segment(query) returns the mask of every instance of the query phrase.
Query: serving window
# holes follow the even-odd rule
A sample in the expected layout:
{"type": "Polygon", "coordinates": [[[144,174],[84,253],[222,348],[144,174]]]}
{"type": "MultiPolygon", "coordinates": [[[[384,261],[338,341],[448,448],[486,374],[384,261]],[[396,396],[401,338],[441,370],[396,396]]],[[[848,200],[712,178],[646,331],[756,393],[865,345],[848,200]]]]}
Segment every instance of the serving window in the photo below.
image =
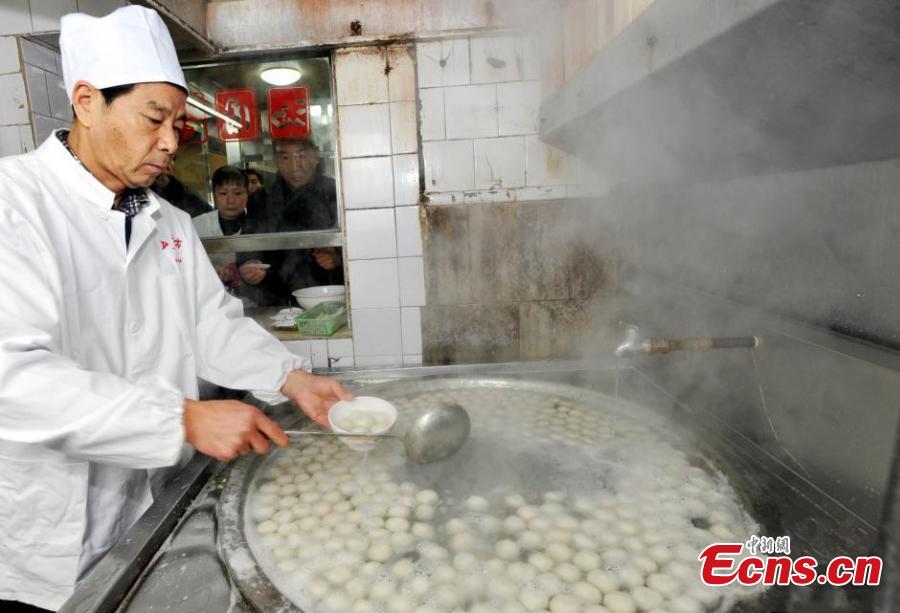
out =
{"type": "Polygon", "coordinates": [[[192,216],[196,228],[225,286],[249,307],[288,306],[293,291],[311,286],[344,284],[339,201],[335,178],[335,138],[331,67],[328,57],[279,57],[258,61],[245,61],[184,66],[184,72],[190,91],[187,124],[181,136],[181,144],[172,168],[153,188],[192,216]]]}

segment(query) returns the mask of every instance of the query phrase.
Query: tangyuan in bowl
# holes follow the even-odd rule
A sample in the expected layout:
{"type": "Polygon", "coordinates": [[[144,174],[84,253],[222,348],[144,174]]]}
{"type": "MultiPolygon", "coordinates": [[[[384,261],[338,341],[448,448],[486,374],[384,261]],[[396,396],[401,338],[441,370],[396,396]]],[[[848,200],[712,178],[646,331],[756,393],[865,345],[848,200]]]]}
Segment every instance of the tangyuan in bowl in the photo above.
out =
{"type": "MultiPolygon", "coordinates": [[[[397,410],[391,403],[376,397],[361,396],[349,401],[341,401],[333,405],[328,414],[329,425],[334,433],[344,434],[378,435],[388,433],[397,420],[397,410]]],[[[378,440],[362,436],[358,438],[340,437],[341,442],[353,449],[359,451],[367,451],[373,449],[378,440]]]]}
{"type": "Polygon", "coordinates": [[[310,309],[319,304],[326,302],[335,302],[344,303],[346,299],[346,291],[344,285],[329,285],[325,286],[317,286],[300,289],[293,291],[292,294],[302,309],[310,309]]]}

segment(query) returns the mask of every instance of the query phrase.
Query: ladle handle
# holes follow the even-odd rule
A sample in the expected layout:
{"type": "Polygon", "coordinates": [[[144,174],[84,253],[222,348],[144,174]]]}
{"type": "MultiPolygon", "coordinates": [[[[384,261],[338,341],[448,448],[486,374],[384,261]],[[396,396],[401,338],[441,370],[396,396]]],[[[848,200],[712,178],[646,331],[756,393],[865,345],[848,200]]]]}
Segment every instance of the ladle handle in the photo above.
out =
{"type": "Polygon", "coordinates": [[[339,433],[319,431],[307,431],[285,430],[285,434],[289,436],[308,436],[306,435],[319,436],[344,437],[351,438],[402,438],[402,435],[390,433],[376,434],[354,433],[339,433]]]}

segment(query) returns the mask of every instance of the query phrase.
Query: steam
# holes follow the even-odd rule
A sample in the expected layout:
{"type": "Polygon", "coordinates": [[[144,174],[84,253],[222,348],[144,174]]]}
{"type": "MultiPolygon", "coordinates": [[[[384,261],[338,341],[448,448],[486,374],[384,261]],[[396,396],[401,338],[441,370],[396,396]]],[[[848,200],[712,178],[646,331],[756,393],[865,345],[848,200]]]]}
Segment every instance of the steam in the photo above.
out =
{"type": "MultiPolygon", "coordinates": [[[[843,505],[867,537],[845,544],[852,550],[865,550],[879,520],[898,414],[889,399],[900,393],[900,382],[877,365],[894,360],[884,349],[866,347],[843,334],[894,348],[900,346],[900,293],[897,282],[900,173],[895,125],[900,126],[897,61],[900,47],[890,30],[897,8],[875,1],[852,6],[839,3],[770,3],[751,18],[662,68],[652,62],[692,29],[675,3],[659,0],[601,51],[595,62],[625,61],[608,70],[562,70],[581,92],[579,119],[541,136],[578,158],[589,201],[578,220],[566,220],[564,233],[594,260],[615,263],[615,292],[600,293],[591,300],[599,324],[594,338],[582,338],[579,355],[610,357],[616,340],[615,322],[638,323],[644,336],[762,336],[764,345],[753,353],[743,349],[639,358],[628,363],[639,371],[633,378],[660,386],[673,406],[686,406],[717,418],[722,438],[738,434],[843,505]],[[626,82],[634,81],[609,97],[611,77],[626,82]],[[825,451],[855,449],[866,457],[825,451]],[[653,21],[663,11],[678,18],[653,21]]],[[[494,2],[495,14],[527,32],[527,45],[547,66],[559,61],[560,54],[574,56],[590,23],[580,30],[565,22],[566,2],[494,2]]],[[[545,75],[543,116],[567,112],[552,73],[545,75]]]]}

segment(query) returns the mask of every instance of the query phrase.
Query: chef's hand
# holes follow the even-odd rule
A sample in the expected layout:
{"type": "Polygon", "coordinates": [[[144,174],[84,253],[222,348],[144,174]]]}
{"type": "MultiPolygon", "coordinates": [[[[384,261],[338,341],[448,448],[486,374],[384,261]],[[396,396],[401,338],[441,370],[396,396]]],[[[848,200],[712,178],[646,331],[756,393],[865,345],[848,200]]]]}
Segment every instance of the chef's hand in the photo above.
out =
{"type": "Polygon", "coordinates": [[[255,407],[235,400],[200,401],[186,400],[182,416],[187,442],[201,452],[221,461],[229,461],[252,452],[263,454],[269,452],[269,440],[284,448],[289,445],[288,437],[280,427],[255,407]]]}
{"type": "Polygon", "coordinates": [[[301,370],[293,370],[281,389],[281,393],[296,403],[307,416],[322,427],[328,427],[327,415],[329,410],[334,403],[340,400],[352,400],[353,396],[336,380],[328,377],[313,375],[301,370]]]}
{"type": "Polygon", "coordinates": [[[318,248],[314,250],[314,256],[318,265],[325,270],[330,271],[337,267],[338,263],[337,253],[334,248],[318,248]]]}
{"type": "Polygon", "coordinates": [[[262,282],[266,276],[266,270],[257,266],[263,263],[257,259],[249,260],[240,266],[239,271],[241,276],[245,282],[251,285],[256,285],[262,282]]]}

